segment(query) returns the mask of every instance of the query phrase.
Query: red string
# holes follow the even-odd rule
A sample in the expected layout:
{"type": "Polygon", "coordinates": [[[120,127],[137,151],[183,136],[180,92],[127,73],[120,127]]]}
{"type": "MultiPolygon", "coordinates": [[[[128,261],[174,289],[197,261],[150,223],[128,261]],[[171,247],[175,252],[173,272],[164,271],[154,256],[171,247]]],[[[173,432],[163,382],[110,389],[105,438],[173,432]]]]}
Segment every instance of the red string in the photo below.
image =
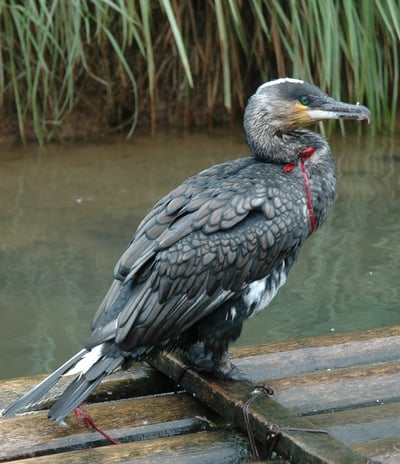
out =
{"type": "Polygon", "coordinates": [[[120,444],[120,442],[119,442],[110,436],[95,424],[94,420],[88,412],[82,409],[82,405],[74,409],[74,413],[77,418],[83,421],[84,424],[87,429],[91,428],[95,430],[99,433],[110,442],[113,444],[120,444]]]}
{"type": "MultiPolygon", "coordinates": [[[[315,219],[313,209],[311,194],[310,186],[308,176],[305,167],[305,161],[311,157],[315,153],[315,148],[311,147],[307,147],[300,152],[300,166],[302,173],[305,185],[306,193],[307,205],[309,214],[311,229],[313,233],[316,228],[315,219]]],[[[294,163],[287,163],[283,169],[285,173],[291,172],[295,168],[296,164],[294,163]]]]}

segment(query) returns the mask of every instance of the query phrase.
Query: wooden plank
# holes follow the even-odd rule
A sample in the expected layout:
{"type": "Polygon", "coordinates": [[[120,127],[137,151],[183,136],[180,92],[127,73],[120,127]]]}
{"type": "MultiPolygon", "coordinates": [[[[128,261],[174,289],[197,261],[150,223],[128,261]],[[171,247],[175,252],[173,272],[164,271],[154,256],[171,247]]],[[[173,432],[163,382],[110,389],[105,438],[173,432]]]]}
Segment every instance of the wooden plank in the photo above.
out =
{"type": "Polygon", "coordinates": [[[339,426],[331,426],[325,428],[330,434],[342,442],[348,445],[362,444],[364,443],[382,439],[395,439],[400,437],[400,424],[399,417],[388,419],[380,419],[370,422],[355,424],[350,423],[350,424],[339,426]]]}
{"type": "MultiPolygon", "coordinates": [[[[211,421],[217,420],[215,413],[188,394],[181,393],[176,395],[167,395],[156,397],[125,400],[91,405],[84,407],[92,416],[96,424],[117,440],[127,441],[140,440],[187,433],[206,429],[207,423],[195,416],[207,417],[211,421]]],[[[95,432],[88,432],[81,421],[71,415],[66,419],[67,427],[61,427],[48,420],[47,416],[43,411],[22,415],[9,419],[0,421],[0,461],[60,452],[97,446],[101,446],[108,443],[101,435],[95,432]]]]}
{"type": "Polygon", "coordinates": [[[384,404],[380,403],[370,407],[351,409],[349,410],[310,416],[309,419],[316,427],[320,427],[327,431],[336,438],[349,445],[361,445],[366,444],[370,441],[376,444],[379,441],[391,439],[400,439],[400,403],[384,404]]]}
{"type": "MultiPolygon", "coordinates": [[[[328,430],[331,435],[283,429],[277,447],[278,452],[297,463],[355,463],[368,462],[359,453],[378,459],[385,455],[385,463],[392,464],[392,456],[399,456],[395,448],[400,434],[397,418],[400,412],[398,387],[400,378],[400,326],[351,334],[337,334],[321,337],[232,349],[236,364],[256,383],[264,383],[264,378],[275,390],[274,401],[259,397],[251,407],[251,423],[257,440],[264,446],[269,445],[264,433],[273,422],[283,427],[308,429],[319,428],[328,430]],[[382,447],[392,443],[394,448],[389,452],[382,447]],[[343,444],[350,444],[353,450],[343,444]]],[[[107,378],[89,400],[108,402],[87,407],[100,427],[121,440],[151,440],[155,437],[183,434],[195,435],[205,424],[195,416],[213,417],[211,411],[202,405],[193,406],[192,402],[197,403],[190,395],[152,398],[115,402],[108,400],[172,391],[184,368],[184,364],[173,356],[166,355],[154,360],[155,367],[162,369],[173,381],[154,369],[137,364],[131,372],[121,372],[107,378]],[[188,415],[178,413],[173,402],[181,400],[183,409],[188,408],[188,415]],[[167,412],[158,416],[159,410],[167,412]]],[[[71,449],[102,446],[106,444],[104,439],[95,433],[86,432],[73,418],[68,419],[69,429],[61,429],[48,421],[44,413],[35,413],[0,422],[0,436],[5,438],[6,447],[0,442],[0,450],[15,454],[7,455],[4,459],[62,452],[71,449]]],[[[222,382],[188,370],[180,381],[186,389],[238,427],[245,430],[242,408],[246,400],[251,397],[252,385],[242,382],[222,382]]],[[[0,408],[4,407],[42,379],[42,377],[3,382],[0,408]]],[[[64,380],[51,397],[35,409],[48,408],[55,396],[66,387],[64,380]]]]}
{"type": "Polygon", "coordinates": [[[381,419],[390,419],[400,417],[400,403],[395,403],[386,404],[380,403],[373,406],[339,411],[309,416],[309,420],[313,422],[318,427],[323,428],[329,426],[338,426],[350,424],[356,424],[374,421],[378,418],[381,419]]]}
{"type": "MultiPolygon", "coordinates": [[[[361,456],[327,434],[315,432],[292,430],[296,428],[307,429],[315,429],[312,422],[295,414],[269,398],[264,397],[258,399],[252,403],[250,410],[252,430],[256,439],[265,449],[269,444],[265,436],[272,423],[286,428],[281,430],[281,435],[276,447],[277,452],[286,458],[300,464],[305,463],[354,464],[370,462],[365,457],[361,456]]],[[[243,409],[245,402],[252,397],[253,386],[245,382],[222,382],[203,376],[192,370],[185,371],[186,365],[172,355],[164,355],[155,358],[152,362],[155,367],[176,381],[179,381],[182,386],[241,430],[246,430],[243,409]]]]}
{"type": "MultiPolygon", "coordinates": [[[[120,371],[105,378],[100,385],[88,399],[87,402],[96,402],[158,394],[174,391],[175,385],[169,378],[153,368],[145,364],[135,363],[129,371],[120,371]]],[[[27,378],[21,378],[2,381],[1,385],[0,410],[9,405],[44,379],[46,375],[40,375],[27,378]]],[[[45,399],[31,408],[32,411],[48,409],[54,402],[56,397],[63,392],[73,378],[64,376],[45,399]]]]}
{"type": "Polygon", "coordinates": [[[313,414],[324,411],[372,405],[378,403],[394,402],[399,400],[400,368],[400,362],[394,363],[379,364],[362,368],[335,370],[274,380],[269,382],[275,392],[274,399],[284,406],[299,414],[313,414]]]}
{"type": "Polygon", "coordinates": [[[55,455],[29,458],[15,462],[19,464],[48,464],[50,459],[52,464],[103,464],[122,463],[127,464],[131,463],[140,464],[203,464],[207,463],[224,464],[241,464],[249,461],[250,453],[248,442],[239,435],[231,431],[219,430],[153,440],[148,440],[111,446],[107,446],[86,450],[68,452],[55,455]]]}
{"type": "Polygon", "coordinates": [[[233,347],[229,350],[233,358],[255,356],[259,354],[265,354],[292,351],[306,348],[330,346],[361,341],[366,341],[374,339],[383,339],[391,337],[400,337],[400,325],[398,326],[393,326],[356,332],[336,333],[322,336],[301,338],[292,340],[285,340],[277,342],[272,342],[248,346],[233,347]]]}
{"type": "Polygon", "coordinates": [[[382,464],[396,464],[400,463],[400,437],[392,439],[380,440],[375,440],[366,444],[363,444],[352,446],[354,450],[377,461],[382,464]]]}
{"type": "MultiPolygon", "coordinates": [[[[28,447],[21,447],[0,458],[0,462],[7,462],[39,456],[61,454],[76,450],[88,449],[110,445],[110,442],[96,432],[84,432],[72,434],[64,438],[54,438],[49,441],[44,442],[28,447]]],[[[166,437],[190,434],[195,432],[204,431],[204,421],[197,419],[185,419],[181,420],[154,424],[138,427],[119,427],[118,429],[104,430],[108,435],[120,443],[158,439],[166,437]]]]}
{"type": "MultiPolygon", "coordinates": [[[[320,346],[309,346],[292,349],[296,344],[290,343],[287,351],[280,351],[264,354],[260,354],[265,347],[264,345],[256,348],[239,350],[234,351],[235,356],[240,358],[235,359],[235,363],[252,381],[257,382],[268,378],[270,380],[284,377],[288,377],[312,372],[323,371],[354,366],[360,366],[373,363],[394,361],[400,359],[400,336],[379,338],[357,341],[348,341],[337,344],[328,344],[320,346]],[[254,354],[257,349],[257,355],[254,354]]],[[[332,342],[339,337],[329,337],[328,341],[326,337],[318,341],[322,343],[332,342]]],[[[280,349],[284,347],[280,344],[271,349],[280,349]]],[[[342,341],[348,338],[340,337],[342,341]]]]}

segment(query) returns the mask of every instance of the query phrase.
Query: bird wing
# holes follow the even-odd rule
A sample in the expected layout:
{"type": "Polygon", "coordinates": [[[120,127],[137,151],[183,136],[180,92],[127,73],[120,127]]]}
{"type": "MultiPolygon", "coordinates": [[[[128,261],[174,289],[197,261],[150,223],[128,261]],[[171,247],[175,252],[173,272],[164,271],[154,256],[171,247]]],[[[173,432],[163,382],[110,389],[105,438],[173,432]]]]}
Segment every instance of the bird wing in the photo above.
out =
{"type": "MultiPolygon", "coordinates": [[[[296,188],[286,192],[276,180],[279,174],[268,172],[267,165],[247,158],[212,168],[188,180],[157,204],[139,226],[136,235],[115,268],[116,279],[95,318],[93,329],[101,339],[115,337],[115,341],[128,351],[140,346],[154,346],[173,339],[227,300],[234,297],[244,284],[265,277],[275,266],[289,255],[305,237],[307,233],[306,217],[303,222],[302,196],[299,191],[295,205],[296,188]],[[297,208],[300,220],[293,224],[293,208],[297,208]],[[260,170],[265,170],[265,182],[256,181],[260,176],[260,170]],[[275,179],[271,186],[267,179],[275,179]]],[[[269,168],[278,172],[276,167],[269,168]]]]}

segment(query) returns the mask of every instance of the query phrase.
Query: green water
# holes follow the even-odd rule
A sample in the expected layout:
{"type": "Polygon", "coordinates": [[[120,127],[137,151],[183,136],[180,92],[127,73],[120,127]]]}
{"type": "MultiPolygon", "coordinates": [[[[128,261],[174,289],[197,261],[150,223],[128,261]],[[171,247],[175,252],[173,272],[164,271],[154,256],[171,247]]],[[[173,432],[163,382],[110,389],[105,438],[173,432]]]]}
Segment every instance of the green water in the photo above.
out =
{"type": "MultiPolygon", "coordinates": [[[[0,350],[1,354],[0,379],[51,371],[82,347],[89,333],[90,322],[111,281],[113,267],[142,217],[158,199],[190,175],[204,168],[248,153],[240,127],[230,131],[177,134],[172,132],[160,134],[154,139],[138,135],[131,140],[111,139],[100,143],[45,147],[44,151],[35,146],[26,147],[0,146],[0,153],[0,350]]],[[[326,224],[306,244],[284,287],[266,311],[247,322],[239,344],[249,344],[400,324],[399,292],[400,232],[400,140],[381,137],[369,138],[349,134],[330,138],[338,167],[339,187],[337,200],[326,224]]]]}

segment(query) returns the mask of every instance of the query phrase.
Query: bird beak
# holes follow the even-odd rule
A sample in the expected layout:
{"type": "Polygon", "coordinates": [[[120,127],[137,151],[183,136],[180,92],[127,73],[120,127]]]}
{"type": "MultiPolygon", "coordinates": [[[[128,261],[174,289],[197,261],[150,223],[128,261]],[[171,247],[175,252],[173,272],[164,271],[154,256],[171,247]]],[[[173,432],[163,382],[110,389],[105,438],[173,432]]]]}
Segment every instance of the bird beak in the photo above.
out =
{"type": "Polygon", "coordinates": [[[307,107],[306,112],[310,122],[313,122],[330,119],[342,119],[367,120],[370,124],[371,114],[368,108],[358,103],[356,105],[345,103],[329,98],[329,100],[325,100],[322,104],[317,107],[307,107]]]}

